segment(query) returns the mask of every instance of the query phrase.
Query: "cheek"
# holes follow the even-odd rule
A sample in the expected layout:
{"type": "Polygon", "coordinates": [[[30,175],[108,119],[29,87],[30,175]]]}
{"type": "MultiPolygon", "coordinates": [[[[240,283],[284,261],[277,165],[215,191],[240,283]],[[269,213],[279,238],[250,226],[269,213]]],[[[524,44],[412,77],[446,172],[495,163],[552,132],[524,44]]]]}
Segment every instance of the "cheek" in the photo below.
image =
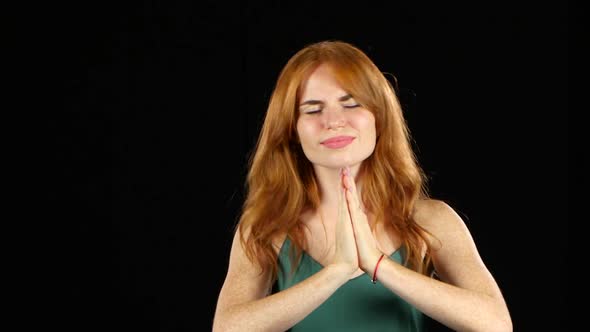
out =
{"type": "Polygon", "coordinates": [[[373,114],[367,111],[362,113],[356,114],[354,118],[350,120],[354,125],[355,129],[362,132],[366,135],[371,135],[375,136],[376,130],[375,124],[375,120],[373,114]]]}
{"type": "Polygon", "coordinates": [[[302,143],[312,138],[316,131],[316,125],[312,122],[299,119],[297,122],[297,133],[299,138],[302,143]]]}

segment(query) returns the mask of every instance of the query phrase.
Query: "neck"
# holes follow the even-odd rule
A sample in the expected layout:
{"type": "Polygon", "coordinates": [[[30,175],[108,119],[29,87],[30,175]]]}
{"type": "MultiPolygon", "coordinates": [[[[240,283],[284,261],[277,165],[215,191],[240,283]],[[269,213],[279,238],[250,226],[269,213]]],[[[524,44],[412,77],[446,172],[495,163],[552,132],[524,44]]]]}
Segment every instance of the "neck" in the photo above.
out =
{"type": "MultiPolygon", "coordinates": [[[[315,172],[321,195],[320,209],[328,216],[334,215],[337,213],[340,196],[343,190],[342,177],[340,168],[332,168],[316,167],[315,172]]],[[[350,166],[350,176],[355,179],[359,169],[359,165],[350,166]]],[[[357,190],[359,197],[361,192],[361,184],[356,182],[357,190]]]]}

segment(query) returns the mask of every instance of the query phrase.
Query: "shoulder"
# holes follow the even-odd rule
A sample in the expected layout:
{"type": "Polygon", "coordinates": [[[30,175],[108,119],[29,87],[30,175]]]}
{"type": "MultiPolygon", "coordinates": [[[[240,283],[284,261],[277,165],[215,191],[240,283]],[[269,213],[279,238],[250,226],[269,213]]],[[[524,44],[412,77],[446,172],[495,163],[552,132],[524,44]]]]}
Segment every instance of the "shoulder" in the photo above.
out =
{"type": "MultiPolygon", "coordinates": [[[[243,247],[244,243],[249,241],[248,240],[251,236],[251,230],[249,226],[242,227],[237,227],[234,233],[233,246],[235,247],[239,245],[243,247]]],[[[271,238],[271,243],[274,250],[278,253],[280,250],[287,236],[287,234],[283,232],[279,233],[271,238]]]]}
{"type": "Polygon", "coordinates": [[[416,202],[413,213],[413,218],[416,223],[423,228],[436,237],[446,237],[454,233],[464,233],[468,231],[463,220],[456,211],[456,210],[447,203],[441,200],[435,199],[423,199],[416,202]]]}
{"type": "Polygon", "coordinates": [[[454,209],[447,203],[441,200],[435,199],[419,199],[416,203],[414,207],[413,216],[415,220],[419,224],[424,227],[430,226],[430,222],[435,224],[442,219],[446,219],[455,217],[456,213],[454,209]]]}

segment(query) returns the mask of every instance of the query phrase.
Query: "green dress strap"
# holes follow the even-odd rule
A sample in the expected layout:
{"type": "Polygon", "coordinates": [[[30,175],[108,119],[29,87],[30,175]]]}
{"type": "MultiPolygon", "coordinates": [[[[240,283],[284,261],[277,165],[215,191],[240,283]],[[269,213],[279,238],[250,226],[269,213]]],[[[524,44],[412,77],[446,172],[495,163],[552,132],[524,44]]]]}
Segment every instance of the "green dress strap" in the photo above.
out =
{"type": "MultiPolygon", "coordinates": [[[[402,331],[406,332],[423,331],[424,318],[421,312],[378,282],[373,284],[370,276],[365,273],[348,281],[332,294],[326,301],[293,327],[290,331],[320,331],[324,332],[335,331],[341,332],[354,331],[370,332],[375,331],[402,331]]],[[[324,267],[304,251],[299,263],[293,271],[290,258],[291,243],[288,236],[283,244],[279,253],[279,270],[277,282],[274,291],[284,290],[302,281],[321,270],[324,267]]],[[[404,248],[399,248],[389,258],[401,264],[404,257],[404,248]]]]}

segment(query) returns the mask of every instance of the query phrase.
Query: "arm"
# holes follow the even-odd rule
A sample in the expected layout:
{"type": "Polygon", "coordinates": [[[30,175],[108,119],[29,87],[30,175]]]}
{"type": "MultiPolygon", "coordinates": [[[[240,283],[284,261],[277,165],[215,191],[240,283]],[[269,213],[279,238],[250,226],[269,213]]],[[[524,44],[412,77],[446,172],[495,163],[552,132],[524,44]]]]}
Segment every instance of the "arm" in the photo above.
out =
{"type": "MultiPolygon", "coordinates": [[[[417,203],[414,216],[415,221],[430,233],[439,244],[432,254],[433,263],[441,281],[423,275],[405,267],[392,260],[385,258],[381,261],[377,274],[378,280],[386,287],[425,314],[454,330],[461,331],[512,331],[512,324],[509,312],[500,290],[494,279],[482,261],[470,232],[462,220],[452,208],[442,201],[426,200],[417,203]]],[[[346,172],[342,182],[346,189],[346,198],[354,230],[361,268],[371,276],[381,254],[377,247],[365,214],[362,210],[354,179],[346,172]]]]}
{"type": "Polygon", "coordinates": [[[464,222],[450,206],[440,201],[429,200],[419,205],[416,216],[416,221],[440,240],[441,247],[433,252],[433,263],[441,281],[436,280],[412,271],[389,259],[384,259],[379,266],[378,278],[381,283],[430,317],[457,331],[512,331],[512,324],[509,312],[498,285],[482,261],[472,237],[464,222]]]}
{"type": "Polygon", "coordinates": [[[288,289],[269,296],[266,291],[270,288],[270,279],[267,274],[260,274],[258,269],[246,256],[239,239],[239,234],[237,231],[232,244],[227,275],[219,295],[213,323],[213,331],[285,331],[301,320],[321,304],[350,278],[344,265],[333,264],[326,267],[311,277],[288,289]]]}

